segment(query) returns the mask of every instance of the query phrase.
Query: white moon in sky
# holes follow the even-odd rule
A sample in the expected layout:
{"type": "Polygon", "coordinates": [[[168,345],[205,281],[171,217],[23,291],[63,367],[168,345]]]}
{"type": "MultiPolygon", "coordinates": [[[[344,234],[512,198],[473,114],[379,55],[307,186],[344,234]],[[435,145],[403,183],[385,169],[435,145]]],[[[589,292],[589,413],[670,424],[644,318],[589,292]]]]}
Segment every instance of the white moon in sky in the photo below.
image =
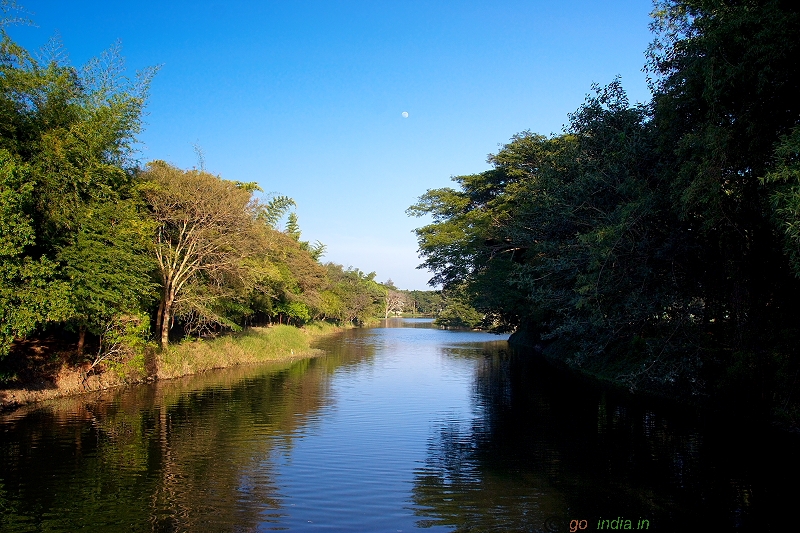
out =
{"type": "Polygon", "coordinates": [[[401,116],[404,118],[408,118],[409,114],[409,113],[405,111],[401,113],[401,116]]]}

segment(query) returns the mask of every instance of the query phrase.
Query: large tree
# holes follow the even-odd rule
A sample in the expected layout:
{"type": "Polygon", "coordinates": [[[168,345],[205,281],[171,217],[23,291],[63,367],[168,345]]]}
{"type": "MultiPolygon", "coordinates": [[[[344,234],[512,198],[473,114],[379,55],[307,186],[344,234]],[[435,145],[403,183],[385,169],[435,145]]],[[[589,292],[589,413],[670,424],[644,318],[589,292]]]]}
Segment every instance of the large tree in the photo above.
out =
{"type": "Polygon", "coordinates": [[[5,353],[12,339],[27,335],[52,323],[98,333],[111,315],[139,309],[150,285],[148,267],[141,265],[141,248],[134,244],[146,238],[147,226],[137,205],[131,158],[152,69],[133,80],[128,79],[117,47],[79,69],[68,64],[57,40],[34,55],[15,43],[0,27],[0,178],[0,322],[0,357],[5,353]],[[133,265],[122,273],[108,262],[112,260],[133,265]]]}
{"type": "MultiPolygon", "coordinates": [[[[800,121],[800,7],[794,2],[778,0],[669,0],[657,4],[653,28],[656,32],[648,67],[654,77],[653,121],[657,129],[661,159],[660,176],[670,187],[670,194],[677,213],[696,243],[696,260],[687,265],[687,272],[701,288],[706,314],[717,324],[729,325],[719,339],[737,350],[752,342],[761,343],[766,323],[779,317],[772,312],[784,308],[795,295],[787,280],[789,272],[774,230],[768,198],[777,187],[760,179],[770,172],[776,161],[776,146],[800,121]]],[[[785,161],[785,152],[777,158],[785,161]]]]}
{"type": "Polygon", "coordinates": [[[247,187],[200,170],[180,170],[161,161],[156,161],[149,164],[142,176],[144,182],[141,187],[156,224],[154,247],[161,284],[161,297],[156,322],[156,331],[162,347],[167,345],[176,300],[183,295],[191,283],[200,281],[210,286],[224,286],[241,275],[244,258],[253,252],[253,228],[258,212],[247,187]]]}
{"type": "Polygon", "coordinates": [[[423,264],[434,272],[433,283],[460,290],[477,309],[498,314],[511,324],[519,324],[548,354],[626,385],[709,395],[718,383],[737,383],[737,395],[759,401],[774,397],[771,383],[781,382],[783,398],[788,401],[798,368],[797,333],[800,294],[798,258],[800,111],[797,95],[800,90],[800,6],[781,0],[669,0],[658,4],[654,13],[657,38],[649,52],[654,100],[646,106],[630,106],[618,81],[597,90],[573,116],[564,134],[548,137],[522,132],[490,159],[495,168],[480,174],[454,178],[460,187],[430,190],[408,212],[413,215],[432,215],[433,222],[417,230],[423,264]]]}
{"type": "Polygon", "coordinates": [[[388,318],[390,313],[394,314],[398,313],[402,313],[405,308],[408,304],[406,296],[403,292],[396,290],[393,285],[389,287],[388,282],[385,285],[386,293],[384,297],[383,307],[384,315],[384,319],[388,318]]]}

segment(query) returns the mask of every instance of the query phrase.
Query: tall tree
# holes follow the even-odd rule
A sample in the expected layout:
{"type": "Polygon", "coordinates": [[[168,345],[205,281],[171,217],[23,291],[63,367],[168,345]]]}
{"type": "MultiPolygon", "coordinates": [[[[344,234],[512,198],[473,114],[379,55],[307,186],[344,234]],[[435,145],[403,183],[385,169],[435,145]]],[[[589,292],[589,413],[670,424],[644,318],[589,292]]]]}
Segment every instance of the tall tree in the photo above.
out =
{"type": "Polygon", "coordinates": [[[406,297],[404,293],[393,288],[389,288],[388,284],[392,282],[389,280],[385,286],[386,290],[386,293],[384,297],[384,319],[388,318],[390,313],[402,313],[407,304],[406,297]]]}
{"type": "Polygon", "coordinates": [[[241,271],[243,258],[252,252],[253,225],[256,215],[250,191],[206,172],[197,170],[183,171],[159,160],[149,164],[142,176],[144,182],[141,187],[156,224],[154,248],[161,282],[161,298],[155,327],[162,347],[168,344],[173,308],[188,284],[203,275],[208,283],[223,285],[226,277],[237,277],[241,271]]]}
{"type": "Polygon", "coordinates": [[[33,216],[34,186],[29,176],[30,168],[5,150],[0,150],[0,358],[6,355],[14,339],[27,335],[35,331],[40,325],[49,321],[60,321],[66,319],[71,313],[69,302],[70,287],[66,282],[57,278],[58,265],[54,260],[40,254],[30,253],[37,240],[33,216]]]}
{"type": "Polygon", "coordinates": [[[155,284],[150,281],[155,267],[151,254],[152,222],[141,215],[138,202],[127,200],[114,202],[98,202],[84,206],[81,211],[83,216],[75,228],[75,235],[70,243],[59,250],[57,260],[62,266],[63,275],[70,285],[69,301],[72,312],[69,319],[72,326],[79,330],[78,355],[82,355],[87,331],[99,337],[113,323],[118,315],[135,313],[148,307],[154,296],[155,284]]]}
{"type": "Polygon", "coordinates": [[[797,280],[798,194],[800,55],[800,5],[780,0],[671,0],[658,3],[654,12],[657,37],[648,54],[654,100],[647,106],[630,106],[618,80],[597,91],[573,116],[564,134],[548,137],[522,132],[490,159],[495,168],[480,174],[454,178],[460,187],[430,190],[408,211],[413,215],[432,215],[433,222],[417,230],[423,264],[434,272],[432,283],[459,290],[479,311],[495,313],[526,330],[548,354],[626,385],[709,394],[709,381],[733,374],[755,392],[749,399],[774,397],[766,387],[780,367],[786,395],[798,367],[796,335],[800,286],[797,280]]]}
{"type": "Polygon", "coordinates": [[[784,308],[795,295],[787,280],[788,271],[771,223],[768,199],[772,186],[760,180],[774,165],[776,144],[797,125],[800,115],[800,5],[782,0],[671,0],[657,3],[653,27],[657,37],[649,51],[649,70],[654,76],[654,122],[658,132],[662,179],[670,185],[670,195],[680,217],[696,243],[696,260],[686,265],[688,273],[701,288],[705,314],[720,330],[720,342],[739,345],[761,341],[765,324],[772,310],[784,308]]]}
{"type": "MultiPolygon", "coordinates": [[[[8,234],[0,237],[7,245],[0,256],[0,275],[3,279],[0,298],[0,316],[4,316],[0,356],[14,337],[30,334],[47,323],[88,324],[88,304],[118,313],[132,301],[117,296],[129,289],[143,295],[149,284],[149,274],[135,268],[129,271],[130,276],[105,277],[102,257],[132,257],[137,252],[121,234],[108,238],[123,226],[108,220],[98,224],[98,216],[119,210],[136,227],[143,221],[139,211],[126,207],[135,204],[131,156],[153,68],[131,80],[126,77],[118,46],[79,70],[68,64],[57,40],[35,55],[15,44],[2,27],[0,31],[0,150],[4,171],[0,181],[0,228],[8,234]],[[109,227],[102,244],[104,252],[87,245],[86,222],[94,219],[94,234],[104,223],[109,227]],[[86,288],[92,286],[96,289],[87,295],[86,288]]],[[[102,318],[93,315],[90,321],[95,324],[102,318]]]]}

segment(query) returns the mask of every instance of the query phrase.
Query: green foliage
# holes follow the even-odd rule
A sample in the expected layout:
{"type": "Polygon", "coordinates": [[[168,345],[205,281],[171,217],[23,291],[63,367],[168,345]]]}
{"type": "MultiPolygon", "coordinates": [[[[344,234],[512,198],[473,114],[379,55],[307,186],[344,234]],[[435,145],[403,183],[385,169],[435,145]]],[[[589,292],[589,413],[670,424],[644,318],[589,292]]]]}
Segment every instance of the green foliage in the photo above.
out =
{"type": "Polygon", "coordinates": [[[288,215],[286,227],[284,232],[300,245],[301,249],[309,253],[312,258],[317,262],[324,254],[327,247],[319,241],[315,241],[313,244],[307,241],[300,241],[300,237],[302,233],[300,229],[296,213],[292,212],[288,215]]]}
{"type": "Polygon", "coordinates": [[[142,173],[140,189],[148,204],[155,226],[153,246],[161,284],[161,300],[156,325],[162,348],[166,347],[173,316],[194,317],[202,327],[210,323],[225,327],[231,324],[219,311],[218,300],[234,297],[243,277],[244,259],[255,253],[260,229],[251,199],[251,192],[234,183],[200,170],[183,171],[161,161],[149,163],[146,172],[142,173]]]}
{"type": "MultiPolygon", "coordinates": [[[[800,7],[777,1],[674,0],[659,3],[654,10],[656,39],[648,52],[653,101],[647,106],[631,106],[618,80],[595,91],[572,116],[564,134],[547,137],[523,131],[488,159],[494,168],[480,174],[455,177],[458,187],[429,190],[408,211],[411,216],[431,215],[432,223],[416,230],[423,264],[435,273],[431,282],[461,296],[451,307],[472,306],[500,326],[519,326],[552,357],[633,388],[700,394],[709,394],[708,380],[723,379],[726,367],[748,354],[747,361],[780,360],[784,378],[799,367],[796,339],[788,341],[800,316],[798,274],[800,270],[800,135],[796,77],[800,67],[800,7]],[[777,354],[771,359],[759,356],[765,349],[777,354]]],[[[772,380],[759,378],[760,398],[771,397],[763,387],[772,380]]],[[[793,387],[776,385],[785,395],[793,387]]],[[[773,368],[764,362],[762,377],[773,368]]]]}
{"type": "Polygon", "coordinates": [[[69,313],[67,298],[68,288],[66,284],[54,279],[57,271],[57,264],[45,257],[34,258],[25,252],[35,243],[35,231],[32,206],[34,198],[33,184],[30,178],[30,168],[5,150],[0,150],[0,358],[6,354],[14,338],[30,334],[44,321],[64,319],[69,313]]]}
{"type": "Polygon", "coordinates": [[[386,289],[375,281],[375,272],[366,274],[357,269],[351,267],[346,269],[340,265],[328,262],[325,266],[327,272],[328,286],[322,294],[320,319],[332,319],[342,323],[364,323],[377,316],[381,316],[386,289]]]}
{"type": "Polygon", "coordinates": [[[410,210],[412,214],[432,213],[435,222],[417,231],[421,253],[436,275],[433,280],[461,296],[438,316],[440,321],[468,313],[469,305],[481,313],[463,322],[470,327],[480,321],[500,331],[520,324],[547,342],[549,352],[579,367],[612,364],[613,354],[637,339],[638,353],[626,370],[635,382],[664,377],[656,372],[634,374],[635,363],[659,353],[687,359],[686,368],[692,368],[694,352],[686,350],[685,335],[696,326],[690,315],[696,311],[690,295],[684,295],[674,266],[684,258],[680,238],[667,233],[676,220],[658,177],[654,173],[655,143],[646,108],[630,106],[618,80],[606,87],[595,87],[595,94],[572,116],[568,132],[548,138],[524,131],[489,159],[495,168],[482,174],[455,178],[462,190],[430,191],[410,210]]]}
{"type": "Polygon", "coordinates": [[[691,234],[689,241],[695,249],[696,261],[686,268],[703,288],[705,306],[715,314],[716,323],[731,321],[732,330],[745,331],[753,318],[784,305],[784,296],[793,298],[792,284],[786,279],[785,258],[776,243],[768,205],[771,188],[758,179],[771,172],[776,144],[796,126],[800,105],[797,96],[797,73],[800,69],[800,11],[792,3],[768,0],[726,1],[689,1],[668,1],[659,5],[654,26],[658,36],[650,51],[649,69],[654,75],[653,119],[659,133],[659,150],[662,160],[661,178],[670,186],[670,195],[682,223],[691,234]]]}
{"type": "Polygon", "coordinates": [[[434,321],[434,325],[447,329],[473,329],[479,327],[482,323],[485,316],[471,306],[462,297],[456,296],[454,297],[448,297],[445,301],[445,306],[439,313],[434,321]]]}
{"type": "Polygon", "coordinates": [[[273,296],[273,316],[283,313],[288,318],[305,322],[315,315],[320,306],[320,294],[327,282],[325,270],[302,244],[293,237],[281,232],[275,232],[270,235],[269,246],[264,248],[267,252],[264,258],[266,262],[277,275],[273,275],[269,285],[270,292],[273,296]]]}
{"type": "Polygon", "coordinates": [[[70,65],[57,38],[37,53],[30,53],[7,36],[4,26],[15,22],[12,3],[1,3],[5,17],[0,20],[0,358],[7,353],[15,339],[47,332],[78,332],[77,351],[100,345],[92,366],[129,368],[140,355],[134,339],[144,339],[151,326],[146,316],[155,316],[154,333],[166,349],[171,332],[183,330],[184,335],[212,336],[258,324],[286,321],[299,325],[316,318],[340,322],[364,322],[378,315],[385,292],[372,275],[318,263],[326,251],[323,243],[302,241],[293,199],[275,194],[260,202],[254,195],[263,189],[255,182],[224,180],[205,171],[202,150],[196,147],[200,169],[182,170],[157,160],[140,169],[133,156],[148,88],[156,69],[148,69],[128,80],[118,45],[80,69],[70,65]],[[277,231],[278,224],[288,212],[286,231],[277,231]]]}
{"type": "Polygon", "coordinates": [[[71,286],[70,305],[73,310],[71,321],[99,336],[103,325],[121,311],[134,311],[146,308],[153,296],[155,285],[149,277],[156,265],[150,254],[153,227],[151,222],[142,216],[135,202],[123,200],[116,202],[95,203],[84,206],[72,242],[58,250],[57,260],[64,265],[63,271],[71,286]]]}
{"type": "Polygon", "coordinates": [[[317,240],[313,243],[301,242],[301,245],[304,250],[308,251],[310,255],[315,261],[319,261],[325,254],[327,247],[326,245],[317,240]]]}
{"type": "Polygon", "coordinates": [[[286,196],[279,196],[274,196],[265,204],[259,204],[257,208],[257,218],[272,229],[276,229],[279,221],[290,208],[296,206],[294,200],[286,196]]]}
{"type": "Polygon", "coordinates": [[[134,374],[138,378],[145,376],[145,351],[148,347],[148,340],[150,336],[150,322],[148,316],[141,314],[116,315],[110,318],[99,335],[100,342],[97,354],[92,362],[90,370],[101,364],[110,370],[114,371],[123,378],[130,374],[134,374]]]}
{"type": "Polygon", "coordinates": [[[301,324],[311,319],[311,313],[308,306],[300,302],[290,302],[280,303],[276,308],[277,312],[284,315],[288,318],[289,322],[293,321],[297,324],[301,324]]]}
{"type": "Polygon", "coordinates": [[[148,228],[143,216],[133,206],[132,173],[125,169],[141,123],[140,118],[152,69],[132,81],[124,77],[118,47],[79,70],[66,64],[57,41],[35,56],[12,41],[4,30],[0,32],[0,211],[0,316],[3,322],[0,337],[0,358],[5,354],[14,338],[28,335],[49,324],[93,325],[96,334],[100,323],[119,312],[139,309],[151,285],[141,243],[148,228]],[[132,263],[119,273],[110,273],[127,259],[132,263]],[[109,260],[118,262],[109,270],[109,260]]]}
{"type": "Polygon", "coordinates": [[[301,234],[296,213],[292,212],[289,213],[285,230],[285,233],[291,237],[298,242],[301,234]]]}
{"type": "Polygon", "coordinates": [[[410,302],[410,310],[416,314],[433,315],[439,312],[442,306],[442,299],[440,291],[423,291],[413,290],[411,291],[406,291],[408,299],[410,302]]]}
{"type": "Polygon", "coordinates": [[[0,235],[0,254],[4,257],[13,257],[19,254],[25,247],[34,243],[35,239],[34,225],[31,214],[32,203],[34,198],[33,185],[29,177],[30,172],[27,165],[21,164],[10,154],[3,149],[0,153],[0,200],[0,221],[2,225],[0,235]]]}
{"type": "Polygon", "coordinates": [[[792,269],[796,276],[800,277],[800,126],[795,126],[790,136],[784,136],[775,151],[776,159],[773,169],[767,173],[762,182],[768,184],[774,184],[771,196],[771,203],[774,209],[774,216],[780,228],[784,233],[784,250],[790,259],[792,269]]]}

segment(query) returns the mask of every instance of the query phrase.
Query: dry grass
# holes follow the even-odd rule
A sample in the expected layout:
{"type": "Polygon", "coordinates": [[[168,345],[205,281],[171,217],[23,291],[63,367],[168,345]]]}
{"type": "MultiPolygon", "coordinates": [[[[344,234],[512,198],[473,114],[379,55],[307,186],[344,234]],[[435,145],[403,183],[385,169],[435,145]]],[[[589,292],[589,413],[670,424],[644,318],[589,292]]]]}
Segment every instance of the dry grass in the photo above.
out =
{"type": "Polygon", "coordinates": [[[280,325],[267,328],[251,328],[242,333],[204,341],[186,341],[180,344],[171,346],[166,350],[156,355],[156,378],[167,379],[198,373],[217,368],[224,368],[240,364],[247,364],[294,359],[319,355],[321,351],[310,348],[310,342],[313,337],[335,332],[337,328],[327,324],[312,324],[301,329],[290,326],[280,325]]]}
{"type": "Polygon", "coordinates": [[[266,328],[251,328],[239,334],[222,336],[212,340],[187,341],[171,346],[164,352],[157,352],[154,348],[149,351],[147,368],[121,368],[116,371],[105,370],[85,376],[79,367],[61,361],[60,353],[48,345],[41,347],[40,359],[52,360],[52,364],[36,366],[39,371],[14,388],[7,387],[0,390],[0,411],[9,410],[25,404],[75,395],[112,389],[153,379],[170,379],[238,365],[268,362],[280,363],[320,355],[323,351],[310,348],[310,343],[316,337],[334,333],[344,328],[325,323],[312,323],[300,329],[290,326],[282,325],[266,328]]]}

